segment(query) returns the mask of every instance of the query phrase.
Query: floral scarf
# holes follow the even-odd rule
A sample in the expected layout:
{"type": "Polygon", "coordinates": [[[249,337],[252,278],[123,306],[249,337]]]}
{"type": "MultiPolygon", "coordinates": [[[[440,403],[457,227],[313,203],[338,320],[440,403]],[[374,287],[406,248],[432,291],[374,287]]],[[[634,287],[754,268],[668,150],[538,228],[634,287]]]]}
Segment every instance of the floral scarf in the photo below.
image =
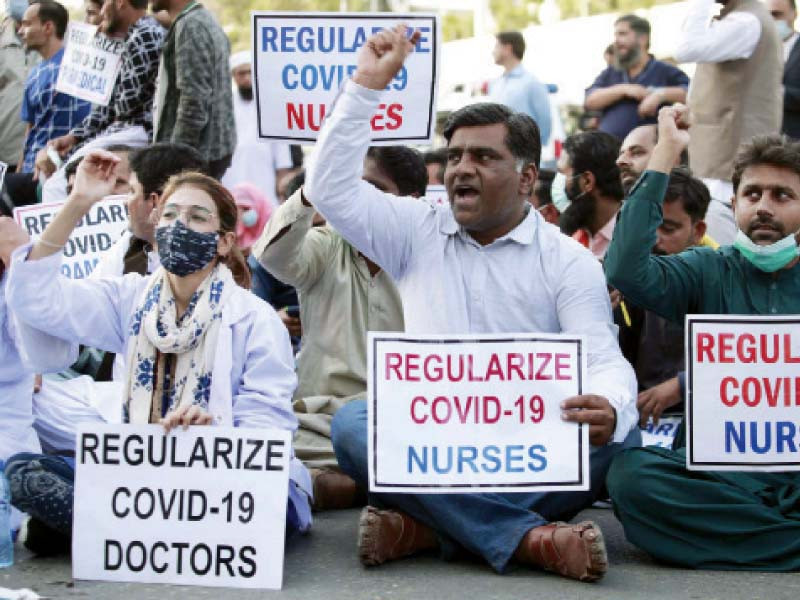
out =
{"type": "Polygon", "coordinates": [[[214,352],[216,347],[223,307],[235,285],[230,270],[224,265],[217,265],[196,291],[185,314],[177,321],[174,296],[165,271],[162,267],[153,274],[130,326],[130,336],[134,338],[130,343],[127,358],[128,373],[124,406],[124,421],[136,424],[149,423],[156,380],[156,365],[157,353],[174,354],[175,370],[174,383],[169,391],[168,411],[184,405],[198,404],[207,410],[210,397],[214,352]]]}

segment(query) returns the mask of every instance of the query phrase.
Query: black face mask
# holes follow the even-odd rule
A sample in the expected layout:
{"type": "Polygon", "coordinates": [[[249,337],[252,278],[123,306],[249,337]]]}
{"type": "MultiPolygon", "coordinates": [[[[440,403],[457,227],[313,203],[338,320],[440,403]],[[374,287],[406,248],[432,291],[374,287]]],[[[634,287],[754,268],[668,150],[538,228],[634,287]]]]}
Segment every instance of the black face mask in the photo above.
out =
{"type": "Polygon", "coordinates": [[[156,228],[156,240],[160,262],[168,272],[181,277],[197,272],[207,266],[217,256],[217,244],[219,237],[218,232],[197,232],[190,229],[179,220],[174,225],[156,228]]]}
{"type": "Polygon", "coordinates": [[[246,101],[252,101],[254,96],[253,89],[252,87],[237,87],[241,98],[246,101]]]}

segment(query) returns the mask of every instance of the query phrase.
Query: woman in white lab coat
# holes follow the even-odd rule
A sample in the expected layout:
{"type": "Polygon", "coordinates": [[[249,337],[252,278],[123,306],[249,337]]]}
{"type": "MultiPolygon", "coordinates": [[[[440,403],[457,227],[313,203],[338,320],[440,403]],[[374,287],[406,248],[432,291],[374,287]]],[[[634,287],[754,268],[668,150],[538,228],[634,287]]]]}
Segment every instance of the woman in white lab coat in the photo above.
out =
{"type": "MultiPolygon", "coordinates": [[[[79,169],[73,192],[64,207],[33,246],[25,246],[14,252],[7,290],[8,302],[21,322],[66,340],[126,355],[127,379],[123,401],[123,420],[134,424],[161,423],[167,430],[178,425],[221,425],[294,431],[297,425],[290,401],[296,384],[292,351],[286,329],[272,308],[246,290],[250,274],[236,244],[237,207],[227,190],[214,180],[194,172],[172,178],[157,207],[156,243],[162,267],[147,278],[136,275],[96,280],[70,280],[60,275],[61,251],[75,225],[94,203],[110,193],[117,157],[100,149],[87,155],[79,169]]],[[[48,475],[40,463],[29,458],[21,463],[12,459],[6,470],[12,487],[12,502],[55,530],[68,535],[71,529],[72,487],[71,473],[57,467],[59,478],[51,494],[29,495],[31,477],[48,475]]],[[[287,528],[303,531],[310,527],[310,480],[302,464],[294,458],[291,463],[287,528]]],[[[38,350],[30,347],[29,353],[34,360],[38,350]]]]}

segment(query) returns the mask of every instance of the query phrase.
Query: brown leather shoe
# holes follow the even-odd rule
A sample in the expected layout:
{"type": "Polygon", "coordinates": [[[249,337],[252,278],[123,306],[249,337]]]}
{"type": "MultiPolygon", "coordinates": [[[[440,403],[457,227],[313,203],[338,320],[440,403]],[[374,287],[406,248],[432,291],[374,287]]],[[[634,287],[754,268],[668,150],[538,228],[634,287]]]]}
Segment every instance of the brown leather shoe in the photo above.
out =
{"type": "Polygon", "coordinates": [[[590,520],[575,524],[570,524],[557,522],[531,529],[523,539],[527,556],[533,564],[568,577],[587,582],[596,581],[603,577],[608,565],[606,550],[602,533],[598,526],[590,520]]]}
{"type": "Polygon", "coordinates": [[[310,469],[312,481],[314,500],[312,508],[317,511],[344,509],[363,505],[366,501],[366,494],[358,487],[353,479],[343,473],[327,469],[310,469]]]}
{"type": "Polygon", "coordinates": [[[369,505],[362,510],[359,523],[358,542],[358,554],[363,565],[370,566],[375,566],[387,561],[399,559],[424,550],[433,549],[439,545],[434,531],[403,513],[390,510],[379,510],[369,505]]]}

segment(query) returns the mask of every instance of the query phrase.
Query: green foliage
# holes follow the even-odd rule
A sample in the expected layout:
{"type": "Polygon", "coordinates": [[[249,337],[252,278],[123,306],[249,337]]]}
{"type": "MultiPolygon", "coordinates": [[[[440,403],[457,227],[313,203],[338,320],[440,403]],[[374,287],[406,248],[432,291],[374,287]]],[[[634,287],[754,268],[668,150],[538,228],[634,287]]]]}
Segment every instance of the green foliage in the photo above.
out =
{"type": "Polygon", "coordinates": [[[532,15],[535,14],[535,3],[524,0],[490,0],[490,9],[497,25],[497,31],[520,31],[536,20],[532,15]]]}
{"type": "Polygon", "coordinates": [[[474,33],[473,26],[473,21],[471,13],[465,12],[451,12],[445,14],[442,19],[441,28],[443,42],[473,37],[474,33]]]}

